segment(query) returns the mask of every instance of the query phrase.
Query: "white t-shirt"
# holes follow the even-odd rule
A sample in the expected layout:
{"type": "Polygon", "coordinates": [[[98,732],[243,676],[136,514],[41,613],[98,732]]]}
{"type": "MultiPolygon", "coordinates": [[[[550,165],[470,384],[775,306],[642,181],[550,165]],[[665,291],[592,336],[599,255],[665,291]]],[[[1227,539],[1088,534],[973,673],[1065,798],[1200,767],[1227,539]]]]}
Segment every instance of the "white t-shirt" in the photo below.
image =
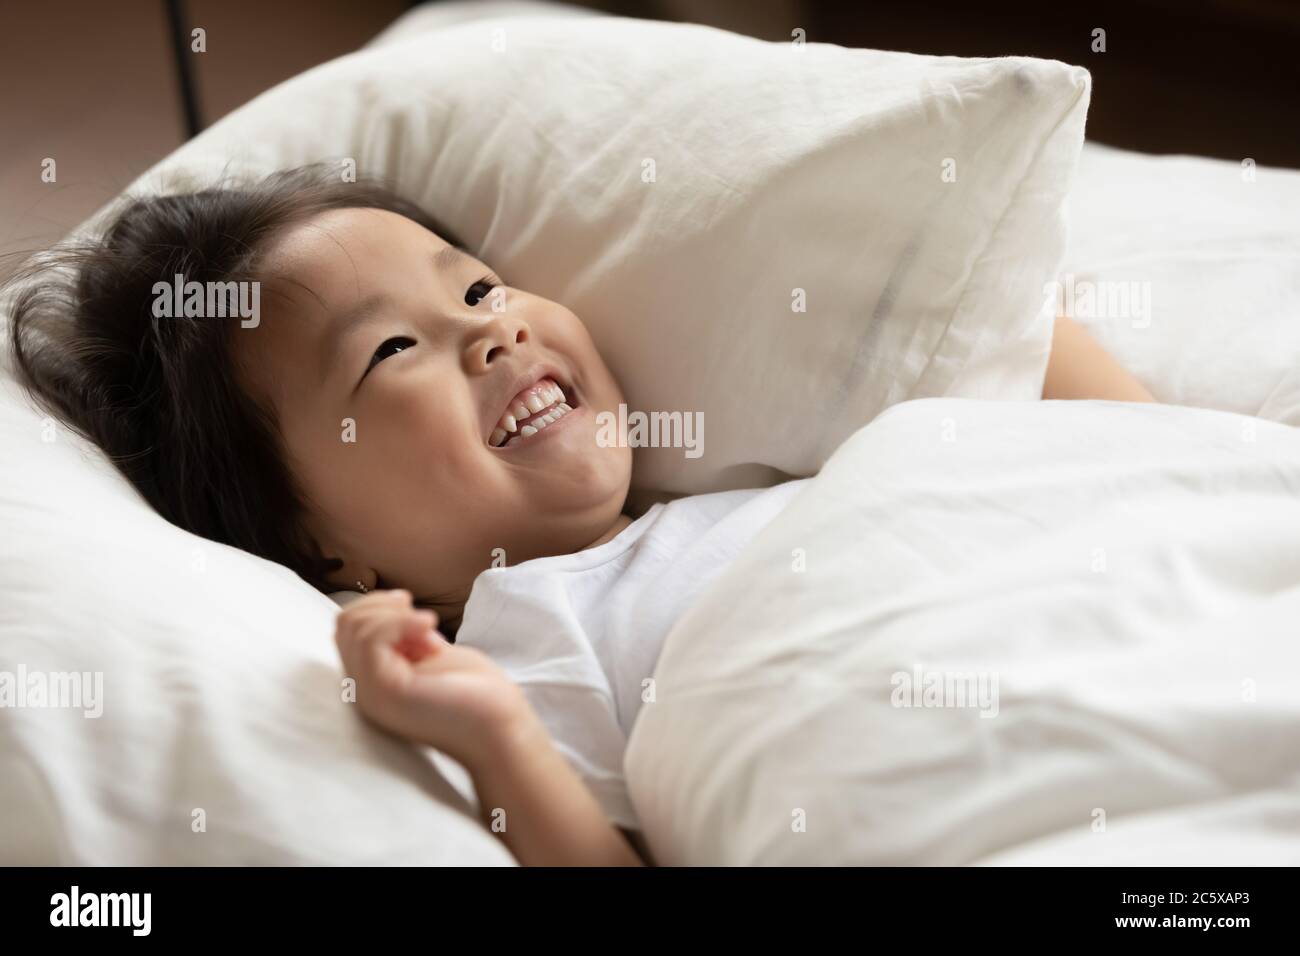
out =
{"type": "Polygon", "coordinates": [[[808,479],[800,479],[765,489],[749,489],[690,496],[654,505],[607,543],[581,551],[483,571],[475,580],[454,642],[480,649],[519,684],[556,745],[587,784],[614,825],[640,830],[626,790],[622,762],[627,740],[642,703],[643,682],[652,678],[665,636],[699,591],[724,569],[739,550],[781,511],[808,479]]]}

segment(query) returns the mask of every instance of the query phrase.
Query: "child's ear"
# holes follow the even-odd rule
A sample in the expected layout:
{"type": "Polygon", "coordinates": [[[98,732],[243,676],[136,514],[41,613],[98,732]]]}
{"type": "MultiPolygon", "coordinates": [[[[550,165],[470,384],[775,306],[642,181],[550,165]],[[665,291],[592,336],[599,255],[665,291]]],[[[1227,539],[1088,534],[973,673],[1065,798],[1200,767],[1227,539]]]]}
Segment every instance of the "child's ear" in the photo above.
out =
{"type": "Polygon", "coordinates": [[[388,590],[387,586],[375,571],[358,564],[337,559],[339,564],[326,578],[326,584],[334,590],[352,590],[368,592],[378,590],[388,590]]]}
{"type": "Polygon", "coordinates": [[[358,590],[356,582],[360,580],[368,584],[373,578],[361,576],[359,568],[354,567],[346,560],[336,556],[340,550],[317,535],[314,528],[306,525],[300,525],[296,530],[299,550],[304,550],[311,570],[311,579],[320,582],[331,591],[348,590],[358,590]]]}
{"type": "Polygon", "coordinates": [[[374,569],[368,567],[362,562],[339,556],[347,550],[340,547],[327,535],[318,535],[314,528],[306,528],[305,535],[321,580],[332,590],[372,591],[389,588],[374,569]]]}

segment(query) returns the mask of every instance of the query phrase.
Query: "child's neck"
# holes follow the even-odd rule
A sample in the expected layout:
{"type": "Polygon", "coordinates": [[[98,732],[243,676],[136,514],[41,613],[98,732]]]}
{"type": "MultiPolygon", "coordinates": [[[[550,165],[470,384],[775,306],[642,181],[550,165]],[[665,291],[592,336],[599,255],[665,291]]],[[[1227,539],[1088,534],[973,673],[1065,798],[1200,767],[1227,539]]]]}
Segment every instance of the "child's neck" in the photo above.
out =
{"type": "Polygon", "coordinates": [[[605,531],[601,536],[579,550],[585,550],[596,547],[611,540],[632,523],[633,519],[628,515],[620,513],[610,528],[605,531]]]}

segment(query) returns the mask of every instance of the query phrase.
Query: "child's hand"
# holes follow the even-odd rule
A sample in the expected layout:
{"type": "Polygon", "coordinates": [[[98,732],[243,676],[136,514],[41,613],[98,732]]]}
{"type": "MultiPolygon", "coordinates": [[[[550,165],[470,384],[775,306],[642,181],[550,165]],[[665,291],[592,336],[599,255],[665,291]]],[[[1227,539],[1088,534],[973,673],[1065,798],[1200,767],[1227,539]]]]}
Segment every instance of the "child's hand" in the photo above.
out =
{"type": "Polygon", "coordinates": [[[481,651],[448,643],[435,629],[437,618],[434,611],[414,609],[411,594],[404,590],[376,591],[350,603],[337,615],[336,640],[347,676],[356,680],[356,700],[365,715],[388,730],[434,747],[468,766],[532,719],[533,713],[521,689],[481,651]]]}

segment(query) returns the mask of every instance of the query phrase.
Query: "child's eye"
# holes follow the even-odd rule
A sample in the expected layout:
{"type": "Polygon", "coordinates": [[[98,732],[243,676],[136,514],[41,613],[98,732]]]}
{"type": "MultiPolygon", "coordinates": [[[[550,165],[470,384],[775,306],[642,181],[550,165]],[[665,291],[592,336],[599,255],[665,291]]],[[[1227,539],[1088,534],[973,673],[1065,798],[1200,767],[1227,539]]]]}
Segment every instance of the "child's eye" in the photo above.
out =
{"type": "Polygon", "coordinates": [[[398,352],[404,350],[407,346],[399,344],[404,343],[416,344],[414,340],[408,337],[402,336],[397,336],[385,340],[378,348],[371,359],[366,371],[367,373],[376,365],[389,355],[387,351],[389,346],[398,343],[393,351],[398,352]]]}
{"type": "Polygon", "coordinates": [[[481,279],[472,284],[467,291],[465,297],[466,305],[475,306],[500,282],[495,277],[489,276],[481,279]]]}

